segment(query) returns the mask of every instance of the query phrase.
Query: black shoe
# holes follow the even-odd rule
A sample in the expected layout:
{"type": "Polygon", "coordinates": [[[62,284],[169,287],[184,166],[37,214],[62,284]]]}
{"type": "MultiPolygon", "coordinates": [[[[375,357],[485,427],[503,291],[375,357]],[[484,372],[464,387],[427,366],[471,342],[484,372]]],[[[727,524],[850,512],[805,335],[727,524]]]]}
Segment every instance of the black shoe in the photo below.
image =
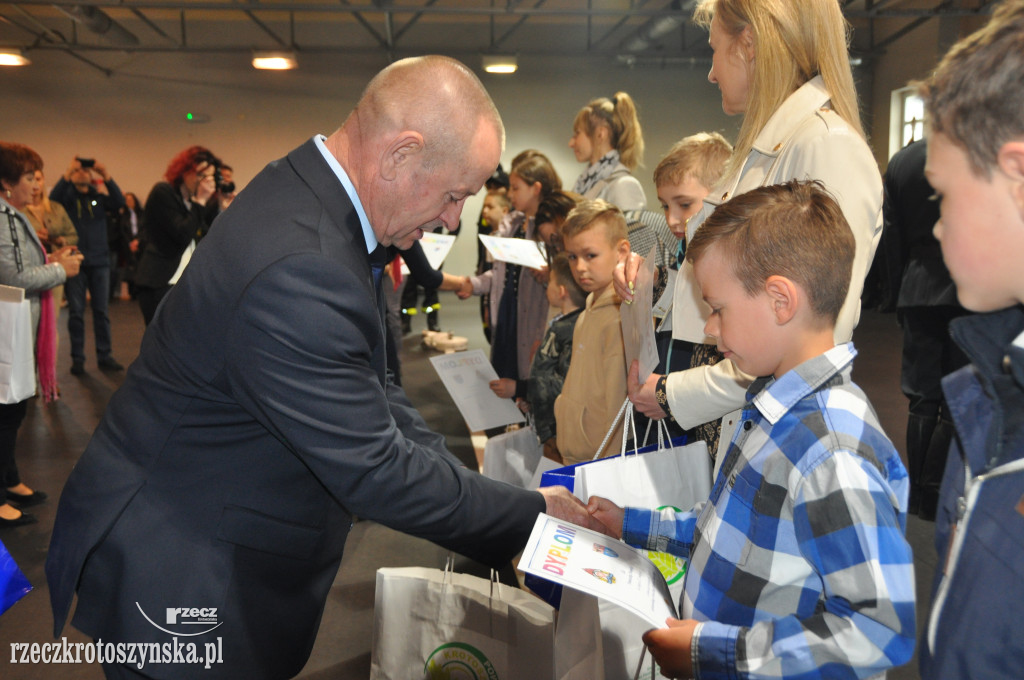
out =
{"type": "Polygon", "coordinates": [[[8,528],[26,525],[35,523],[38,521],[36,517],[28,513],[22,512],[18,518],[10,519],[0,518],[0,528],[8,528]]]}
{"type": "Polygon", "coordinates": [[[432,315],[428,315],[427,321],[427,325],[428,329],[435,332],[439,332],[441,331],[438,320],[432,315]]]}
{"type": "Polygon", "coordinates": [[[107,357],[102,359],[99,359],[97,363],[100,368],[104,370],[115,371],[120,371],[124,369],[124,366],[117,361],[112,357],[107,357]]]}
{"type": "Polygon", "coordinates": [[[16,504],[21,508],[29,507],[41,504],[49,497],[46,493],[41,491],[35,491],[30,494],[21,494],[7,490],[6,495],[7,500],[16,504]]]}
{"type": "Polygon", "coordinates": [[[71,374],[78,376],[85,374],[84,362],[80,361],[73,361],[71,369],[71,374]]]}

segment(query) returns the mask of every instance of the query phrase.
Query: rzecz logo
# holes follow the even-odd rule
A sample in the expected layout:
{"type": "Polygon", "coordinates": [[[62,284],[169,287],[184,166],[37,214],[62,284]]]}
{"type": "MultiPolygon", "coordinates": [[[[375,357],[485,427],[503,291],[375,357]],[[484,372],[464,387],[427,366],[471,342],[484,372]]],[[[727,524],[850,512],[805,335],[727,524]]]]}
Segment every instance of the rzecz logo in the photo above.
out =
{"type": "Polygon", "coordinates": [[[219,627],[223,623],[218,621],[218,608],[170,607],[165,609],[165,625],[177,627],[178,630],[170,629],[157,623],[145,613],[140,604],[136,602],[137,607],[145,619],[156,628],[171,635],[184,636],[196,636],[205,634],[219,627]]]}

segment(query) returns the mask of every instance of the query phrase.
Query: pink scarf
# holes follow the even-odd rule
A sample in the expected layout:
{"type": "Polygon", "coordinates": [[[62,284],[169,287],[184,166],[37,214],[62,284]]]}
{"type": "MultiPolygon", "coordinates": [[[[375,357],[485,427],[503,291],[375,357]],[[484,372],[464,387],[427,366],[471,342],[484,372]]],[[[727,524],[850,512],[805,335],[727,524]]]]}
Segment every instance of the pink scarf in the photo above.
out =
{"type": "MultiPolygon", "coordinates": [[[[50,402],[59,398],[59,392],[56,373],[56,345],[57,333],[52,291],[46,290],[40,293],[40,318],[36,346],[36,361],[42,395],[45,402],[50,402]]],[[[44,248],[44,261],[48,263],[49,259],[44,248]]]]}

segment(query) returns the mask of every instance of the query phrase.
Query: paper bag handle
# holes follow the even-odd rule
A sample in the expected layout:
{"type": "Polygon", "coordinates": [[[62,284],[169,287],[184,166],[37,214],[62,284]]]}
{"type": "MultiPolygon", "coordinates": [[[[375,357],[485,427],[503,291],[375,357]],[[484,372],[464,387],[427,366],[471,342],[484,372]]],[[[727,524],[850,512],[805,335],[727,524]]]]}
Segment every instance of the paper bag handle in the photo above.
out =
{"type": "MultiPolygon", "coordinates": [[[[643,645],[642,652],[638,662],[636,670],[633,677],[633,680],[639,680],[642,671],[643,665],[647,652],[647,646],[643,645]]],[[[651,661],[651,673],[650,677],[655,677],[655,660],[652,654],[651,661]]]]}
{"type": "MultiPolygon", "coordinates": [[[[604,438],[595,453],[592,459],[597,460],[600,456],[612,435],[613,435],[619,423],[627,409],[632,404],[627,396],[604,438]]],[[[623,441],[625,441],[625,432],[623,435],[623,441]]]]}

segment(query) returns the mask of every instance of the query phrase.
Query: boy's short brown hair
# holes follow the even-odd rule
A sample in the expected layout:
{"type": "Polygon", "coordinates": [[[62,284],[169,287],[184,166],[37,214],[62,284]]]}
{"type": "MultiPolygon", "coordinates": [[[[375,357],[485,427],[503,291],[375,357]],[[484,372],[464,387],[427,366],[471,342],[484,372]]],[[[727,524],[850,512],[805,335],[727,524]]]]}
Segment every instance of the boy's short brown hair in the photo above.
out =
{"type": "Polygon", "coordinates": [[[559,252],[552,258],[549,270],[549,276],[553,277],[557,284],[565,287],[572,303],[577,307],[582,307],[586,305],[587,292],[581,288],[573,275],[571,265],[569,261],[567,253],[559,252]]]}
{"type": "Polygon", "coordinates": [[[654,182],[657,187],[669,184],[677,185],[684,181],[687,176],[692,176],[702,185],[709,190],[720,180],[726,164],[732,153],[732,147],[722,135],[716,132],[701,132],[684,138],[676,142],[654,170],[654,182]]]}
{"type": "Polygon", "coordinates": [[[511,204],[510,199],[507,194],[502,191],[494,191],[492,192],[488,192],[485,198],[485,202],[487,198],[491,198],[497,201],[502,208],[511,209],[511,204]]]}
{"type": "Polygon", "coordinates": [[[838,204],[819,181],[794,181],[781,184],[761,187],[735,197],[717,208],[698,229],[687,247],[686,259],[695,264],[711,245],[719,245],[732,263],[734,274],[749,295],[756,295],[770,276],[779,275],[794,281],[803,289],[815,314],[834,325],[848,293],[855,250],[853,234],[838,204]]]}
{"type": "Polygon", "coordinates": [[[561,228],[561,234],[564,240],[573,237],[587,230],[599,223],[605,225],[605,232],[610,244],[614,246],[620,241],[628,239],[627,225],[623,214],[618,207],[602,199],[582,200],[569,214],[561,228]]]}
{"type": "Polygon", "coordinates": [[[931,129],[947,136],[951,141],[965,149],[973,171],[980,177],[989,177],[991,168],[996,165],[999,150],[1007,141],[1024,138],[1024,16],[1024,0],[1004,0],[996,10],[988,24],[952,47],[929,79],[919,85],[931,129]]]}

